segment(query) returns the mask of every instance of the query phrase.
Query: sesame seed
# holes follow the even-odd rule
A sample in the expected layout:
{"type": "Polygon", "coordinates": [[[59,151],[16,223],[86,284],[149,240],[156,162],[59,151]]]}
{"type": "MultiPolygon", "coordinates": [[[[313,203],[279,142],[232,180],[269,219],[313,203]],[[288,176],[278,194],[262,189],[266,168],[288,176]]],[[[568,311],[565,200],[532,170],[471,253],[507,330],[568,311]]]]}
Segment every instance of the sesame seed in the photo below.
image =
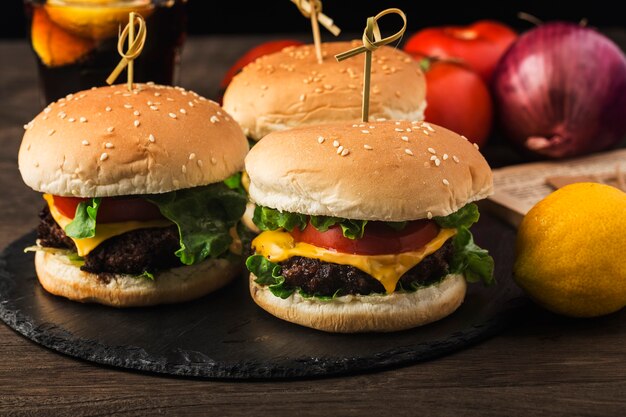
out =
{"type": "Polygon", "coordinates": [[[59,112],[58,114],[58,118],[59,116],[62,120],[63,119],[66,117],[66,113],[64,112],[59,112]]]}
{"type": "Polygon", "coordinates": [[[268,88],[268,86],[266,85],[262,85],[259,87],[263,90],[267,90],[268,88]]]}
{"type": "Polygon", "coordinates": [[[134,107],[130,104],[124,104],[124,107],[127,109],[131,109],[134,107]]]}
{"type": "Polygon", "coordinates": [[[343,146],[339,146],[337,149],[337,152],[335,153],[340,154],[344,149],[344,147],[343,146]]]}
{"type": "Polygon", "coordinates": [[[134,125],[135,127],[139,127],[140,125],[140,121],[138,120],[134,120],[134,125]]]}
{"type": "Polygon", "coordinates": [[[429,123],[425,122],[424,123],[423,121],[422,126],[426,127],[429,131],[434,132],[435,132],[434,128],[432,128],[432,127],[429,123]]]}
{"type": "Polygon", "coordinates": [[[333,147],[337,147],[339,146],[339,142],[336,140],[334,140],[333,143],[333,147]]]}
{"type": "Polygon", "coordinates": [[[320,136],[317,139],[318,143],[320,144],[324,143],[325,139],[324,137],[320,136]]]}
{"type": "Polygon", "coordinates": [[[129,93],[128,93],[121,94],[125,97],[129,97],[132,95],[129,93]]]}
{"type": "Polygon", "coordinates": [[[306,96],[305,94],[301,94],[299,98],[299,101],[303,102],[304,100],[305,102],[306,96]]]}
{"type": "Polygon", "coordinates": [[[136,116],[140,116],[140,112],[137,110],[136,110],[132,113],[136,116]]]}
{"type": "Polygon", "coordinates": [[[197,164],[200,168],[201,167],[203,166],[203,161],[201,160],[197,160],[197,164]]]}
{"type": "Polygon", "coordinates": [[[427,130],[423,130],[423,133],[427,136],[429,136],[429,132],[427,130]]]}
{"type": "Polygon", "coordinates": [[[448,180],[444,178],[442,181],[444,185],[449,186],[450,184],[448,180]]]}
{"type": "Polygon", "coordinates": [[[357,87],[356,85],[352,84],[348,84],[348,88],[352,89],[356,89],[357,87]]]}
{"type": "Polygon", "coordinates": [[[430,167],[430,166],[429,162],[424,162],[424,167],[430,167]]]}
{"type": "Polygon", "coordinates": [[[82,143],[82,145],[87,146],[89,145],[89,141],[85,140],[83,140],[82,143]]]}
{"type": "Polygon", "coordinates": [[[404,132],[404,129],[399,128],[395,128],[395,131],[400,132],[404,132]]]}
{"type": "Polygon", "coordinates": [[[105,109],[106,112],[109,112],[113,109],[111,107],[107,106],[105,109]]]}
{"type": "Polygon", "coordinates": [[[158,110],[158,107],[154,105],[151,105],[150,108],[152,110],[156,110],[154,111],[158,110]]]}
{"type": "Polygon", "coordinates": [[[114,147],[114,145],[112,143],[108,142],[105,144],[105,148],[110,149],[114,147]]]}
{"type": "Polygon", "coordinates": [[[45,114],[43,117],[43,120],[47,120],[48,118],[47,114],[46,116],[45,114]]]}
{"type": "Polygon", "coordinates": [[[79,121],[82,123],[86,123],[87,122],[87,118],[83,117],[80,117],[79,121]]]}
{"type": "Polygon", "coordinates": [[[156,97],[160,97],[161,95],[161,93],[157,92],[155,92],[154,95],[156,97]]]}
{"type": "Polygon", "coordinates": [[[218,110],[217,112],[216,112],[218,116],[222,116],[224,114],[222,112],[218,110]]]}
{"type": "Polygon", "coordinates": [[[69,119],[68,117],[68,122],[73,122],[76,120],[74,118],[70,117],[69,119]]]}
{"type": "Polygon", "coordinates": [[[412,151],[411,150],[407,148],[406,150],[405,148],[405,153],[412,156],[414,155],[412,151]]]}
{"type": "Polygon", "coordinates": [[[172,183],[175,187],[179,187],[180,182],[177,180],[175,178],[172,182],[172,183]]]}
{"type": "Polygon", "coordinates": [[[184,109],[182,108],[178,111],[182,114],[186,114],[188,112],[184,109]]]}
{"type": "Polygon", "coordinates": [[[317,93],[321,93],[323,90],[320,88],[315,88],[314,92],[317,93]]]}
{"type": "Polygon", "coordinates": [[[111,133],[114,131],[114,127],[108,127],[107,130],[110,134],[111,133]]]}
{"type": "Polygon", "coordinates": [[[445,154],[445,152],[442,158],[444,161],[448,159],[448,154],[445,154]]]}
{"type": "Polygon", "coordinates": [[[211,123],[215,123],[219,122],[219,118],[214,115],[212,117],[211,115],[210,121],[211,123]]]}
{"type": "Polygon", "coordinates": [[[173,101],[175,100],[169,97],[167,97],[166,100],[169,101],[173,101]]]}
{"type": "Polygon", "coordinates": [[[182,165],[182,169],[181,167],[183,174],[186,174],[187,170],[186,166],[184,165],[182,165]]]}
{"type": "Polygon", "coordinates": [[[359,124],[359,127],[365,127],[365,124],[359,124]]]}
{"type": "Polygon", "coordinates": [[[386,118],[377,118],[376,121],[380,122],[385,121],[386,121],[386,118]]]}
{"type": "Polygon", "coordinates": [[[168,114],[170,118],[176,119],[177,117],[178,116],[174,113],[171,112],[168,114]]]}
{"type": "Polygon", "coordinates": [[[457,156],[453,156],[452,159],[453,159],[455,163],[459,163],[459,158],[457,156]]]}
{"type": "Polygon", "coordinates": [[[406,131],[407,132],[411,133],[410,132],[412,131],[411,128],[407,128],[406,131]]]}
{"type": "Polygon", "coordinates": [[[216,163],[217,165],[217,159],[215,157],[211,157],[211,163],[215,165],[216,163]]]}
{"type": "Polygon", "coordinates": [[[473,142],[473,146],[478,150],[479,150],[479,148],[478,144],[474,143],[473,142]]]}
{"type": "Polygon", "coordinates": [[[366,150],[373,150],[373,147],[367,144],[365,144],[363,145],[366,150]]]}
{"type": "Polygon", "coordinates": [[[402,123],[400,121],[396,121],[395,123],[396,125],[400,125],[402,123]]]}
{"type": "Polygon", "coordinates": [[[365,134],[369,134],[370,133],[369,130],[361,130],[361,132],[365,134]]]}
{"type": "Polygon", "coordinates": [[[374,125],[370,125],[369,128],[369,129],[373,129],[376,127],[374,125]]]}
{"type": "Polygon", "coordinates": [[[328,84],[325,84],[324,87],[324,89],[328,90],[332,90],[333,88],[333,86],[328,84]]]}
{"type": "Polygon", "coordinates": [[[410,139],[406,136],[401,136],[401,138],[403,141],[408,142],[409,140],[410,139]]]}
{"type": "Polygon", "coordinates": [[[432,155],[430,158],[431,161],[434,161],[438,159],[438,157],[436,155],[432,155]]]}
{"type": "Polygon", "coordinates": [[[440,159],[435,159],[435,164],[437,167],[440,166],[441,162],[440,159]]]}
{"type": "Polygon", "coordinates": [[[48,133],[49,136],[53,135],[55,133],[55,129],[50,129],[48,133]]]}
{"type": "Polygon", "coordinates": [[[191,160],[195,159],[196,155],[195,153],[190,153],[189,158],[189,160],[191,160]]]}
{"type": "Polygon", "coordinates": [[[434,154],[436,154],[436,151],[434,149],[429,147],[428,149],[427,149],[429,153],[434,154]]]}
{"type": "Polygon", "coordinates": [[[359,127],[357,124],[353,124],[352,127],[354,128],[359,127]]]}
{"type": "Polygon", "coordinates": [[[432,219],[433,216],[431,212],[429,212],[431,211],[427,212],[427,217],[428,219],[432,219]]]}
{"type": "Polygon", "coordinates": [[[24,130],[30,129],[29,128],[29,124],[24,124],[23,126],[24,130]]]}
{"type": "Polygon", "coordinates": [[[190,107],[194,107],[194,103],[191,101],[189,101],[188,104],[190,107]]]}
{"type": "Polygon", "coordinates": [[[468,141],[467,137],[463,136],[465,135],[460,135],[461,137],[462,138],[467,141],[468,141]]]}
{"type": "Polygon", "coordinates": [[[155,138],[153,134],[150,134],[148,140],[153,143],[155,142],[155,138]]]}
{"type": "Polygon", "coordinates": [[[44,109],[44,113],[46,113],[46,114],[50,112],[52,110],[50,109],[52,108],[48,107],[44,109]]]}
{"type": "Polygon", "coordinates": [[[108,159],[108,154],[106,153],[102,153],[100,157],[100,160],[103,161],[107,159],[108,159]]]}
{"type": "Polygon", "coordinates": [[[343,149],[343,150],[340,155],[345,157],[346,156],[351,152],[347,149],[343,149]]]}

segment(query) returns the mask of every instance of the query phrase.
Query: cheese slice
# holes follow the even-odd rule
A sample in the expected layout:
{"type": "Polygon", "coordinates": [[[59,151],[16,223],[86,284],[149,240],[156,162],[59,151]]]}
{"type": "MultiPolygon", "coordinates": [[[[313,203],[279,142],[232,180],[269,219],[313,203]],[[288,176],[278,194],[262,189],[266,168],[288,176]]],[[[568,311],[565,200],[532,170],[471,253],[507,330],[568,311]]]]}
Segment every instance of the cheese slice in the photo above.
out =
{"type": "MultiPolygon", "coordinates": [[[[79,256],[83,257],[87,255],[99,245],[106,240],[118,235],[134,230],[146,228],[168,227],[174,224],[167,220],[152,220],[150,221],[132,221],[112,223],[96,223],[95,237],[79,239],[71,238],[74,242],[79,256]]],[[[49,194],[44,194],[44,198],[47,202],[51,215],[64,231],[66,227],[73,219],[62,214],[55,205],[53,196],[49,194]]]]}
{"type": "Polygon", "coordinates": [[[456,229],[441,229],[438,235],[421,249],[397,254],[375,255],[360,255],[343,253],[300,242],[296,242],[290,233],[280,230],[263,232],[253,240],[252,245],[256,252],[273,262],[281,262],[295,256],[300,256],[337,264],[350,265],[370,275],[379,281],[384,287],[387,293],[391,293],[395,291],[396,286],[402,275],[419,263],[426,257],[441,248],[446,241],[456,234],[456,229]]]}

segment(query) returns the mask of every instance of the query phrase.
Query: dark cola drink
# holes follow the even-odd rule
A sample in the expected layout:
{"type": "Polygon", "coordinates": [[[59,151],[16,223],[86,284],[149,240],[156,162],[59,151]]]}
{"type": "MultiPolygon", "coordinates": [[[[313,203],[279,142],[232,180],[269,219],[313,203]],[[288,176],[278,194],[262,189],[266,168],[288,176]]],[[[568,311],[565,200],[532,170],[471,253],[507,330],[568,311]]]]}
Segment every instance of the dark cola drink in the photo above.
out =
{"type": "MultiPolygon", "coordinates": [[[[128,22],[128,13],[133,12],[140,13],[146,22],[147,30],[146,42],[141,54],[134,62],[134,82],[152,81],[159,84],[176,84],[181,48],[185,39],[187,0],[26,0],[25,4],[29,23],[30,42],[37,59],[42,97],[42,103],[47,104],[71,93],[97,86],[106,85],[106,80],[121,58],[117,50],[119,32],[128,22]]],[[[124,73],[115,82],[125,83],[124,73]]]]}

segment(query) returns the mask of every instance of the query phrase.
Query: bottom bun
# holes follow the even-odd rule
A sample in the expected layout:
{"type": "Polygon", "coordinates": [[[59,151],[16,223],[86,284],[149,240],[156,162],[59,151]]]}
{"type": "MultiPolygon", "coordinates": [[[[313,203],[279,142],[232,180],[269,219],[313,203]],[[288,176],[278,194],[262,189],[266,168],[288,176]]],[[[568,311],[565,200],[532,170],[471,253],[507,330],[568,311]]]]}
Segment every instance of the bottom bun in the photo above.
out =
{"type": "Polygon", "coordinates": [[[74,301],[96,303],[117,307],[133,307],[182,302],[198,298],[222,287],[231,281],[241,270],[240,265],[224,259],[214,259],[206,260],[197,265],[177,267],[157,273],[154,280],[121,274],[108,274],[102,279],[95,274],[83,271],[72,263],[63,255],[41,252],[37,252],[35,258],[36,273],[43,288],[54,295],[62,296],[74,301]]]}
{"type": "Polygon", "coordinates": [[[351,295],[339,297],[329,301],[324,301],[313,298],[305,298],[295,292],[285,300],[273,295],[269,289],[254,282],[256,276],[250,274],[250,289],[253,300],[263,309],[281,319],[308,327],[329,332],[344,333],[371,332],[388,332],[409,329],[439,320],[453,313],[463,301],[466,293],[466,281],[462,275],[454,274],[447,275],[441,282],[410,293],[398,292],[387,295],[351,295]]]}

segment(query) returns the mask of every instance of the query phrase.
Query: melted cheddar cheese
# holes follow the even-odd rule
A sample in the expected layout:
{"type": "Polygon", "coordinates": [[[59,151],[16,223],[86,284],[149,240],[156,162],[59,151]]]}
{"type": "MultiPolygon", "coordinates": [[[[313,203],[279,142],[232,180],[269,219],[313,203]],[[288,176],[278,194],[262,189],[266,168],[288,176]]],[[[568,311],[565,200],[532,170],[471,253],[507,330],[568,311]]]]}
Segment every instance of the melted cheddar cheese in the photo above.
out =
{"type": "MultiPolygon", "coordinates": [[[[91,238],[87,238],[79,239],[71,238],[75,244],[79,256],[83,257],[87,255],[99,245],[106,240],[112,237],[134,230],[146,228],[163,227],[171,226],[173,223],[167,220],[153,220],[151,221],[132,221],[112,223],[96,223],[96,229],[95,236],[91,238]]],[[[53,196],[49,194],[44,194],[44,198],[47,202],[51,215],[60,227],[65,230],[65,228],[73,219],[62,214],[55,205],[53,196]]]]}
{"type": "Polygon", "coordinates": [[[456,234],[456,229],[441,229],[438,235],[426,245],[418,250],[396,254],[374,255],[360,255],[343,253],[300,242],[296,242],[290,233],[280,230],[263,232],[253,240],[252,245],[256,252],[272,262],[281,262],[295,256],[300,256],[337,264],[350,265],[370,275],[379,281],[384,287],[387,293],[394,293],[397,283],[402,275],[419,263],[427,256],[438,250],[450,238],[456,234]]]}

